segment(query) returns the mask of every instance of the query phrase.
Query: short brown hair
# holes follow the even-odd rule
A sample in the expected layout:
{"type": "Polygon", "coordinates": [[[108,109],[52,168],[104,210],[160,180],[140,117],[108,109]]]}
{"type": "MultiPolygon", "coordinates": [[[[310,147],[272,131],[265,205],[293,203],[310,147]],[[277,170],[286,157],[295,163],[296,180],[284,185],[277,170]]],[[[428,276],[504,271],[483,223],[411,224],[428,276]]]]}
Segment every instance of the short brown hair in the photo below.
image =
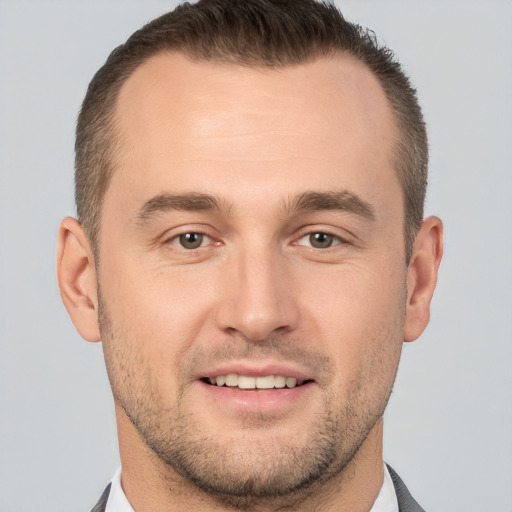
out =
{"type": "Polygon", "coordinates": [[[366,65],[378,79],[392,107],[400,134],[394,149],[395,168],[403,190],[405,217],[404,227],[406,262],[410,259],[414,239],[422,221],[427,180],[428,150],[426,130],[416,93],[391,50],[379,44],[373,32],[346,21],[337,8],[330,3],[311,0],[201,0],[194,4],[186,3],[147,24],[112,52],[90,83],[78,119],[76,134],[75,185],[77,214],[96,254],[99,242],[101,206],[113,172],[116,166],[116,156],[119,143],[115,126],[115,107],[120,88],[137,67],[154,55],[165,51],[180,52],[193,60],[231,63],[244,66],[278,68],[312,61],[321,57],[343,53],[351,55],[366,65]]]}

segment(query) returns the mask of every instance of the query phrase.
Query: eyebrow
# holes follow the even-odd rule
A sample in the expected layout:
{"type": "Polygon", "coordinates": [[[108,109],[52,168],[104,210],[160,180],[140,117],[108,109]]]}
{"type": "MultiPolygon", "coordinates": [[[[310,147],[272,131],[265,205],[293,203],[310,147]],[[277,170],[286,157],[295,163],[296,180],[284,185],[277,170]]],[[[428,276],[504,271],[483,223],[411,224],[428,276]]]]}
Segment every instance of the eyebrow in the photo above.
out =
{"type": "Polygon", "coordinates": [[[331,210],[355,214],[372,221],[375,221],[375,210],[372,205],[355,194],[346,190],[341,191],[321,192],[310,191],[303,193],[291,200],[289,204],[288,209],[293,212],[307,212],[331,210]]]}
{"type": "MultiPolygon", "coordinates": [[[[375,211],[372,205],[351,192],[345,190],[326,192],[308,191],[290,199],[286,205],[285,210],[294,213],[321,211],[340,211],[358,215],[369,220],[375,220],[375,211]]],[[[229,211],[230,209],[223,201],[209,194],[199,193],[173,194],[166,193],[157,195],[145,202],[136,215],[136,219],[142,222],[153,218],[169,211],[213,211],[217,212],[223,210],[229,211]]]]}
{"type": "Polygon", "coordinates": [[[139,221],[146,221],[158,215],[171,211],[219,211],[223,209],[222,201],[208,194],[197,193],[175,194],[165,193],[157,195],[145,202],[143,206],[137,211],[136,218],[139,221]]]}

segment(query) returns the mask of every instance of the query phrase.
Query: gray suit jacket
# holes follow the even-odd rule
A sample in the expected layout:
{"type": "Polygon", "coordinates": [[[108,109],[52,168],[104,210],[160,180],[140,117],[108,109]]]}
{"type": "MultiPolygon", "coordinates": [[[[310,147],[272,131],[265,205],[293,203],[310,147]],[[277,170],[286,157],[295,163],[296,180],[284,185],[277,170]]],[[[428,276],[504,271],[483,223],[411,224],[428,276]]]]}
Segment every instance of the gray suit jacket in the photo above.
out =
{"type": "MultiPolygon", "coordinates": [[[[419,505],[411,495],[401,479],[392,468],[388,465],[388,469],[394,485],[397,496],[399,508],[399,512],[425,512],[423,508],[419,505]]],[[[109,484],[103,493],[100,499],[91,512],[104,512],[106,507],[111,485],[109,484]]]]}

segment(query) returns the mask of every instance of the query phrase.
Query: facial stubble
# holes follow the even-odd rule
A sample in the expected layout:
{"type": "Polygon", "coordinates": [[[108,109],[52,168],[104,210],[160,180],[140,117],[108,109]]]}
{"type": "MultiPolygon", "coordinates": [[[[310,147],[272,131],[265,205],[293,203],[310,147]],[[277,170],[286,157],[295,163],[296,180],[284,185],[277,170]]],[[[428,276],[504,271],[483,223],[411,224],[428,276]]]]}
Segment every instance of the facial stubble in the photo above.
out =
{"type": "MultiPolygon", "coordinates": [[[[180,376],[175,403],[169,403],[162,394],[149,365],[133,339],[114,324],[98,292],[99,318],[107,369],[114,396],[134,426],[143,442],[165,467],[184,478],[198,489],[230,507],[241,510],[249,509],[258,502],[273,500],[282,503],[296,503],[343,472],[351,462],[372,429],[383,413],[390,395],[396,371],[396,361],[392,380],[386,388],[377,390],[369,398],[365,392],[369,386],[375,388],[375,382],[369,382],[380,369],[367,366],[367,373],[355,382],[347,384],[347,392],[344,397],[331,386],[325,386],[321,393],[322,411],[303,424],[310,428],[305,441],[299,447],[293,443],[294,435],[283,436],[275,432],[264,418],[249,417],[241,430],[220,440],[211,435],[203,421],[192,412],[187,412],[187,381],[185,377],[193,362],[193,358],[176,368],[180,376]]],[[[335,370],[326,355],[298,349],[296,342],[273,338],[265,345],[242,339],[226,343],[222,353],[231,352],[233,357],[263,351],[274,355],[279,359],[291,358],[306,361],[324,361],[324,382],[333,382],[335,370]]],[[[402,329],[404,319],[400,318],[381,343],[396,343],[397,328],[402,329]]],[[[381,366],[385,364],[386,350],[381,357],[372,358],[381,366]]]]}

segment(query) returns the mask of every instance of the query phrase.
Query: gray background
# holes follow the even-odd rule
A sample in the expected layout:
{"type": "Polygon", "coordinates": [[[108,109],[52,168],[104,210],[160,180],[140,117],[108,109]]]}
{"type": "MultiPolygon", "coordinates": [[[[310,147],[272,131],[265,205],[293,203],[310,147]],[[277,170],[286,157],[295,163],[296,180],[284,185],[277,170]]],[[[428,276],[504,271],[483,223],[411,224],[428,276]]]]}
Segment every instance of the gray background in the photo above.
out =
{"type": "MultiPolygon", "coordinates": [[[[420,341],[406,346],[396,387],[386,416],[385,457],[400,472],[419,501],[431,512],[512,512],[512,236],[511,178],[512,112],[512,1],[435,1],[349,0],[340,3],[348,19],[370,26],[398,53],[418,88],[431,136],[431,181],[427,212],[444,218],[446,230],[446,252],[430,325],[420,341]]],[[[59,219],[74,212],[72,178],[74,121],[88,82],[110,51],[143,23],[167,10],[173,1],[48,1],[0,0],[0,497],[0,512],[76,512],[89,510],[118,465],[113,405],[103,366],[101,346],[86,343],[77,336],[60,302],[55,277],[55,239],[59,219]]]]}

